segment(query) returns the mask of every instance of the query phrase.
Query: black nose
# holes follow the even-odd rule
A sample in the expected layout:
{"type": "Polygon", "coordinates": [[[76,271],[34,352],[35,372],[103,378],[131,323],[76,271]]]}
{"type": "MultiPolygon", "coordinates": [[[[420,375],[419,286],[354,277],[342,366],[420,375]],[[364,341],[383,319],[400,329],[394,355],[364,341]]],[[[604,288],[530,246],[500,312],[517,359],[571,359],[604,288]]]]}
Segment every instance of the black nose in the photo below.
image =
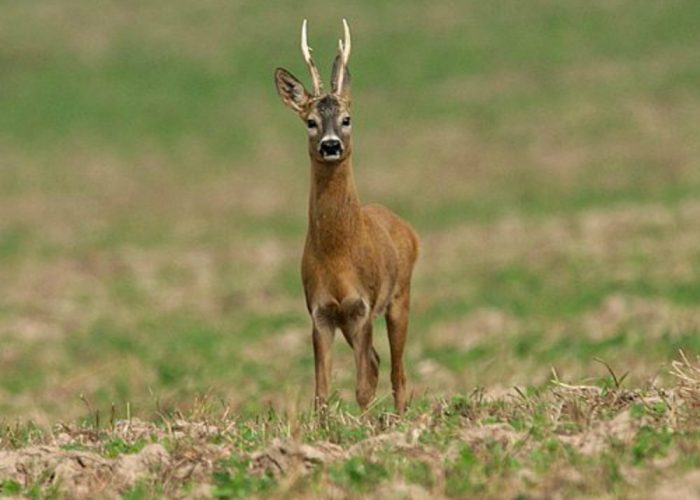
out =
{"type": "Polygon", "coordinates": [[[335,139],[328,139],[321,142],[320,146],[320,150],[322,154],[327,155],[336,155],[342,153],[342,145],[340,141],[335,139]]]}

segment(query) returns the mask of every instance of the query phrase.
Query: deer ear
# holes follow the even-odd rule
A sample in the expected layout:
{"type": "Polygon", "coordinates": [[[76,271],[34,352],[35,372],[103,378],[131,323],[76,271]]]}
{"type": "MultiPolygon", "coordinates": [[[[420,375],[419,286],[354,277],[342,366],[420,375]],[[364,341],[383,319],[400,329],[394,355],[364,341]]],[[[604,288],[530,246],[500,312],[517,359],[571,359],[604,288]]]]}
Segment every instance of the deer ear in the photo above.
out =
{"type": "Polygon", "coordinates": [[[341,66],[341,56],[337,55],[334,60],[332,71],[331,79],[332,93],[338,95],[342,98],[348,101],[350,100],[351,80],[349,71],[346,64],[344,72],[342,87],[339,94],[338,90],[339,70],[341,66]]]}
{"type": "Polygon", "coordinates": [[[285,69],[281,68],[277,68],[275,72],[275,80],[277,91],[285,105],[286,105],[298,113],[302,111],[310,99],[310,95],[306,90],[301,82],[285,69]]]}

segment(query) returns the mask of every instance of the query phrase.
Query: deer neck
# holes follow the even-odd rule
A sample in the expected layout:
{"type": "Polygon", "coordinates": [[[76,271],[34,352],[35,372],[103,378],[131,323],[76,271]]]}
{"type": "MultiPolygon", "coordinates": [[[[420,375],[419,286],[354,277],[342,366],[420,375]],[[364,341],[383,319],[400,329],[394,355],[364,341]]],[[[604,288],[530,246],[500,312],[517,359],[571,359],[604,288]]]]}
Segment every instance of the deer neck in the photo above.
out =
{"type": "Polygon", "coordinates": [[[309,216],[308,239],[314,251],[320,254],[332,256],[347,253],[361,228],[361,215],[360,204],[355,186],[350,157],[333,167],[312,160],[311,168],[312,172],[309,206],[309,216]]]}

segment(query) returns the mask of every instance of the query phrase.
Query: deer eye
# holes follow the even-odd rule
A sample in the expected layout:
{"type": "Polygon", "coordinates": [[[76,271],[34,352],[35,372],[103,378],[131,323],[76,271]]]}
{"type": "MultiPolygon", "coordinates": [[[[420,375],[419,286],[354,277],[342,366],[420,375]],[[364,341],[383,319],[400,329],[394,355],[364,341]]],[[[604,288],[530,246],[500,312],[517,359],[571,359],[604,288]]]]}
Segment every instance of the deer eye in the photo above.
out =
{"type": "Polygon", "coordinates": [[[309,129],[313,129],[317,128],[317,124],[315,120],[311,119],[308,119],[307,122],[307,126],[309,129]]]}
{"type": "Polygon", "coordinates": [[[344,127],[350,126],[351,122],[351,120],[349,116],[343,118],[342,122],[342,126],[346,126],[344,127]]]}

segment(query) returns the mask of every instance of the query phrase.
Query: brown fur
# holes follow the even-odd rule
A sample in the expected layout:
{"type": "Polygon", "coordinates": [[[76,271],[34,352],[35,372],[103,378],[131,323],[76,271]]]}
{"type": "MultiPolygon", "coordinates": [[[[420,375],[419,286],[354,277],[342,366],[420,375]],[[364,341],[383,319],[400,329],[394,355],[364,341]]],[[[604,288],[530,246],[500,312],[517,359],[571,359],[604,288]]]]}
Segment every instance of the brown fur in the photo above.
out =
{"type": "MultiPolygon", "coordinates": [[[[379,358],[372,344],[372,323],[378,315],[385,315],[391,352],[391,379],[396,411],[402,414],[407,401],[405,372],[402,359],[407,333],[410,303],[410,284],[413,267],[418,256],[419,242],[415,231],[405,222],[382,205],[360,205],[353,176],[349,127],[342,127],[330,119],[309,132],[309,151],[311,159],[311,190],[309,199],[308,228],[302,262],[302,277],[307,307],[313,322],[313,342],[315,358],[316,402],[322,406],[328,398],[331,369],[331,348],[335,330],[339,328],[354,351],[357,371],[356,399],[359,405],[365,409],[374,397],[378,380],[379,358]],[[324,161],[317,148],[318,142],[329,127],[335,127],[333,131],[343,142],[344,149],[340,159],[333,161],[324,161]]],[[[327,96],[310,96],[299,82],[285,70],[278,69],[276,73],[277,88],[284,102],[306,120],[320,115],[319,104],[327,96]]],[[[333,97],[337,104],[332,119],[349,115],[349,84],[344,84],[343,95],[333,97]]]]}

